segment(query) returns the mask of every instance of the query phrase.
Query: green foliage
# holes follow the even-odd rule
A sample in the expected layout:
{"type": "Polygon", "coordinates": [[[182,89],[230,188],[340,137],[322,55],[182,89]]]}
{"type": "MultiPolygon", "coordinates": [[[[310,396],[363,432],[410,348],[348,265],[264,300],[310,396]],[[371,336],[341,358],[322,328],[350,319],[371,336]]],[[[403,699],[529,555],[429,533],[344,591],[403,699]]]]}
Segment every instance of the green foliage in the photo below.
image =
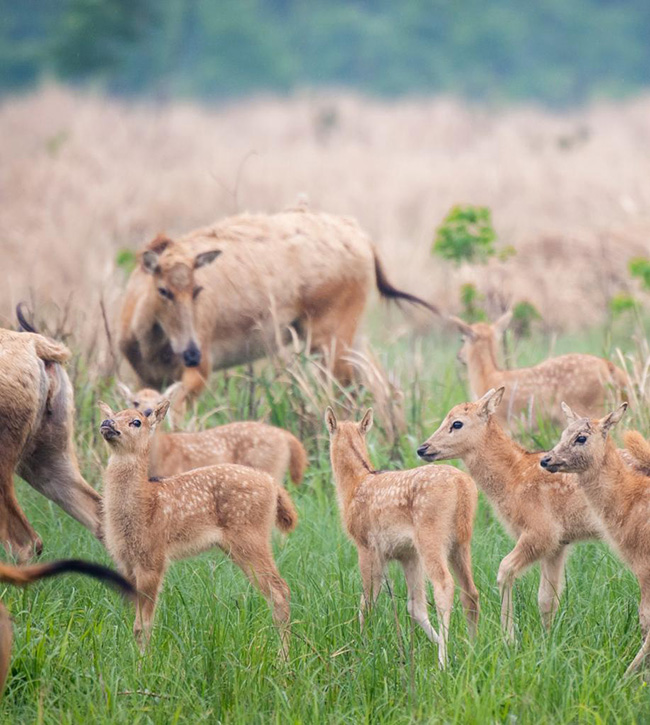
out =
{"type": "Polygon", "coordinates": [[[492,256],[496,254],[495,244],[496,234],[492,226],[491,213],[488,207],[467,206],[456,205],[451,210],[437,229],[435,241],[433,247],[433,253],[457,264],[462,262],[475,263],[484,263],[492,256]]]}
{"type": "Polygon", "coordinates": [[[541,315],[535,306],[528,301],[523,300],[513,306],[512,311],[513,316],[511,326],[514,334],[519,338],[530,337],[533,323],[542,319],[541,315]]]}
{"type": "Polygon", "coordinates": [[[628,267],[631,275],[636,278],[640,279],[641,282],[644,289],[650,291],[650,259],[639,257],[630,260],[628,267]]]}
{"type": "Polygon", "coordinates": [[[397,3],[384,0],[173,0],[0,0],[0,87],[6,89],[25,87],[53,73],[72,81],[99,81],[113,91],[193,94],[226,96],[264,89],[280,90],[310,86],[347,86],[378,95],[457,93],[474,99],[540,99],[552,105],[566,105],[605,95],[618,96],[641,88],[650,81],[650,18],[646,0],[540,0],[532,4],[511,0],[449,2],[445,0],[403,0],[397,3]]]}
{"type": "Polygon", "coordinates": [[[125,272],[127,276],[131,274],[137,265],[137,258],[136,254],[133,250],[124,248],[118,251],[116,255],[115,262],[116,266],[125,272]]]}
{"type": "Polygon", "coordinates": [[[482,307],[484,300],[484,296],[480,294],[476,287],[473,283],[466,283],[460,286],[460,297],[462,308],[462,318],[470,324],[475,322],[487,320],[487,315],[485,311],[482,307]]]}
{"type": "Polygon", "coordinates": [[[612,316],[617,317],[628,311],[632,311],[635,310],[638,304],[635,298],[625,293],[619,293],[611,298],[609,301],[609,308],[612,316]]]}

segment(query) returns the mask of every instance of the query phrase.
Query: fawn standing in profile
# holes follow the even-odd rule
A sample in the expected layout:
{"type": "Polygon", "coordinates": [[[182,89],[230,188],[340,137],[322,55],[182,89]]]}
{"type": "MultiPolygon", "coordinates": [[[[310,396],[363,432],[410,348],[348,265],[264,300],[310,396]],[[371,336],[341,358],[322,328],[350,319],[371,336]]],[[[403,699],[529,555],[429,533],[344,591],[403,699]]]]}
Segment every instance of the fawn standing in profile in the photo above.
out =
{"type": "MultiPolygon", "coordinates": [[[[641,592],[639,614],[644,640],[643,645],[626,671],[626,675],[637,670],[650,650],[650,481],[648,477],[625,464],[609,434],[610,429],[620,421],[628,404],[624,404],[598,421],[576,415],[567,405],[563,405],[568,423],[559,442],[541,461],[541,466],[552,473],[568,471],[575,472],[579,485],[602,524],[611,544],[638,579],[641,592]]],[[[650,468],[650,447],[638,433],[631,432],[626,435],[626,444],[639,462],[650,468]]]]}
{"type": "Polygon", "coordinates": [[[391,559],[399,561],[404,571],[408,590],[408,612],[423,629],[431,641],[438,643],[438,655],[441,668],[446,665],[446,646],[454,594],[454,580],[449,570],[449,564],[456,574],[471,636],[476,634],[479,612],[479,596],[473,580],[471,564],[471,541],[478,491],[468,475],[451,466],[425,466],[405,471],[376,471],[372,468],[364,439],[372,424],[372,411],[368,410],[360,422],[338,422],[333,411],[328,406],[325,419],[330,435],[330,454],[342,519],[350,537],[357,547],[363,588],[360,618],[363,627],[364,612],[370,608],[379,594],[386,566],[391,559]],[[424,574],[432,581],[440,631],[439,637],[429,622],[424,574]]]}
{"type": "Polygon", "coordinates": [[[588,354],[568,354],[548,359],[532,367],[506,370],[500,368],[498,362],[498,344],[512,318],[512,312],[507,312],[493,324],[481,323],[469,324],[456,317],[448,318],[462,333],[464,343],[458,355],[459,359],[467,365],[470,388],[473,397],[477,399],[491,389],[503,386],[505,390],[505,403],[496,415],[503,425],[525,416],[530,426],[534,428],[540,415],[558,424],[563,421],[560,404],[563,399],[594,415],[605,413],[608,396],[608,387],[619,392],[625,389],[627,382],[625,373],[608,360],[588,354]]]}
{"type": "Polygon", "coordinates": [[[602,537],[598,521],[591,511],[585,496],[577,487],[575,477],[565,475],[560,482],[541,469],[539,463],[543,454],[527,452],[510,438],[496,419],[496,412],[505,392],[501,389],[488,391],[478,402],[458,404],[449,412],[438,429],[418,450],[418,455],[428,461],[462,459],[478,486],[484,491],[509,534],[517,540],[515,547],[500,563],[497,580],[501,595],[501,624],[509,639],[514,637],[512,589],[515,579],[534,563],[540,560],[542,573],[538,595],[538,603],[543,623],[548,629],[556,611],[563,586],[563,574],[568,546],[573,542],[602,537]]]}
{"type": "MultiPolygon", "coordinates": [[[[161,427],[156,427],[151,444],[149,474],[155,477],[173,475],[204,466],[227,463],[239,464],[267,472],[279,483],[283,484],[288,468],[293,484],[301,484],[308,461],[306,452],[300,441],[288,431],[256,421],[240,421],[194,433],[190,432],[165,433],[161,427]]],[[[176,382],[162,393],[152,389],[146,388],[134,393],[122,382],[118,386],[128,405],[147,416],[166,398],[171,399],[182,386],[182,382],[176,382]]]]}
{"type": "Polygon", "coordinates": [[[138,595],[134,634],[143,650],[149,638],[157,598],[167,566],[171,560],[189,557],[216,546],[222,548],[261,591],[271,606],[274,620],[280,631],[283,654],[288,653],[289,601],[291,592],[276,568],[270,544],[271,533],[274,522],[285,532],[291,531],[297,523],[297,515],[288,493],[266,473],[242,466],[226,464],[202,468],[153,483],[147,478],[151,432],[164,418],[170,403],[164,399],[148,417],[135,410],[127,410],[114,414],[106,404],[99,404],[105,418],[99,430],[110,448],[110,456],[104,479],[105,539],[108,550],[122,572],[135,583],[138,595]]]}

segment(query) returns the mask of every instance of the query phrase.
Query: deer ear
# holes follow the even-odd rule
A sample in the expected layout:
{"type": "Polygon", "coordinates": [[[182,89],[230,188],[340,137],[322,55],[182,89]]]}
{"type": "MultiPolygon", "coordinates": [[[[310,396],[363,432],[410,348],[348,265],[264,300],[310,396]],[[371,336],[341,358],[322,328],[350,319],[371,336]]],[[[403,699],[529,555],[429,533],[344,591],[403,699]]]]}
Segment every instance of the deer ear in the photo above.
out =
{"type": "Polygon", "coordinates": [[[165,398],[156,406],[151,414],[148,418],[150,426],[153,429],[162,422],[170,406],[170,401],[165,398]]]}
{"type": "Polygon", "coordinates": [[[446,318],[465,336],[472,340],[476,339],[476,335],[470,325],[461,319],[455,316],[451,315],[446,318]]]}
{"type": "Polygon", "coordinates": [[[513,315],[512,311],[510,310],[506,312],[493,323],[493,328],[497,334],[497,335],[502,336],[505,332],[509,325],[512,319],[513,315]]]}
{"type": "Polygon", "coordinates": [[[628,403],[624,402],[614,411],[609,414],[599,421],[599,426],[604,435],[606,435],[612,427],[616,425],[620,421],[628,407],[628,403]]]}
{"type": "Polygon", "coordinates": [[[496,411],[502,401],[505,390],[505,386],[500,386],[499,388],[490,390],[477,401],[478,411],[478,415],[486,419],[492,416],[496,411]]]}
{"type": "Polygon", "coordinates": [[[183,386],[182,381],[178,381],[166,388],[162,395],[165,398],[169,400],[169,401],[173,401],[174,397],[182,390],[183,386]]]}
{"type": "Polygon", "coordinates": [[[581,418],[563,401],[561,404],[562,411],[563,411],[568,423],[574,423],[581,418]]]}
{"type": "Polygon", "coordinates": [[[117,381],[116,386],[119,392],[125,401],[130,405],[131,405],[136,398],[135,394],[133,392],[127,385],[120,381],[117,381]]]}
{"type": "Polygon", "coordinates": [[[160,270],[159,263],[159,257],[158,253],[152,250],[147,250],[142,253],[141,264],[143,271],[149,274],[154,274],[160,270]]]}
{"type": "Polygon", "coordinates": [[[325,422],[327,427],[330,434],[332,434],[336,431],[337,425],[337,420],[333,410],[329,405],[326,410],[325,417],[325,422]]]}
{"type": "Polygon", "coordinates": [[[198,254],[195,258],[194,264],[194,268],[197,269],[206,265],[212,262],[219,256],[222,254],[222,251],[217,249],[218,250],[214,250],[198,254]]]}
{"type": "Polygon", "coordinates": [[[111,419],[114,417],[114,413],[108,405],[102,401],[99,401],[98,406],[101,412],[105,419],[111,419]]]}
{"type": "Polygon", "coordinates": [[[370,407],[365,413],[362,419],[358,425],[361,434],[365,436],[372,427],[373,423],[373,411],[370,407]]]}

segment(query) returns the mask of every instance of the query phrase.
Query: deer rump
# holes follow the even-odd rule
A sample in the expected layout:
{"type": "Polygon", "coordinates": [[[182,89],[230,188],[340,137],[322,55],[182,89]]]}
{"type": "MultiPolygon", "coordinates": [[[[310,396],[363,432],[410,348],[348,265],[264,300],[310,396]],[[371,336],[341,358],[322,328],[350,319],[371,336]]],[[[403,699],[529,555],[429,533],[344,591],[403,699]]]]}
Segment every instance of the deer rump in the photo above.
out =
{"type": "MultiPolygon", "coordinates": [[[[160,256],[183,252],[189,261],[202,252],[214,250],[220,253],[213,262],[194,271],[194,283],[199,291],[193,305],[193,321],[202,355],[209,356],[211,369],[220,369],[263,357],[291,340],[290,327],[301,339],[309,339],[312,350],[328,349],[337,341],[334,363],[335,373],[347,371],[335,369],[338,357],[352,342],[363,313],[369,292],[375,285],[383,297],[418,304],[437,314],[432,305],[390,285],[368,236],[353,219],[312,212],[285,212],[273,215],[244,215],[227,219],[213,226],[195,231],[169,243],[160,256]]],[[[165,330],[164,311],[165,300],[158,299],[155,277],[140,265],[129,280],[122,310],[120,342],[122,350],[144,383],[157,388],[183,374],[181,354],[172,350],[165,330]]]]}

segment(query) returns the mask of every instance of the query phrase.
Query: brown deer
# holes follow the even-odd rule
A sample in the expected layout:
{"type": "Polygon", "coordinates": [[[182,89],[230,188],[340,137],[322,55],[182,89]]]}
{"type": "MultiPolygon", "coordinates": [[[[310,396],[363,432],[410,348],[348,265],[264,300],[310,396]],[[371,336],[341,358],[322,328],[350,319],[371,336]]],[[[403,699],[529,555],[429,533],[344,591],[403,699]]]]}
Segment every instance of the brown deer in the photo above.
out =
{"type": "MultiPolygon", "coordinates": [[[[650,516],[650,481],[646,475],[630,468],[623,460],[608,432],[620,421],[628,405],[624,404],[600,419],[578,416],[567,404],[563,405],[568,424],[562,434],[559,442],[539,463],[548,472],[571,472],[575,474],[579,485],[606,533],[609,542],[638,579],[641,595],[639,610],[640,623],[644,639],[643,645],[624,674],[629,675],[639,668],[650,649],[650,516]]],[[[640,434],[628,433],[626,442],[632,449],[634,455],[646,468],[650,468],[650,446],[645,445],[640,434]]]]}
{"type": "MultiPolygon", "coordinates": [[[[301,484],[308,461],[306,452],[299,440],[288,431],[256,421],[240,421],[194,433],[188,432],[165,433],[160,425],[156,427],[151,443],[149,475],[155,477],[175,475],[195,468],[224,463],[233,463],[268,472],[278,483],[283,484],[288,468],[293,484],[301,484]]],[[[134,393],[123,383],[117,384],[129,407],[137,410],[147,416],[166,398],[171,400],[175,392],[182,384],[178,381],[162,393],[146,388],[134,393]]]]}
{"type": "MultiPolygon", "coordinates": [[[[64,573],[77,573],[87,575],[110,584],[127,596],[132,596],[134,591],[130,583],[114,571],[101,565],[78,560],[62,560],[44,564],[22,567],[17,567],[5,564],[0,564],[0,582],[20,586],[24,586],[41,579],[48,578],[64,573]]],[[[11,620],[5,607],[0,603],[0,698],[2,694],[9,669],[12,641],[11,620]]]]}
{"type": "Polygon", "coordinates": [[[512,318],[512,312],[507,312],[493,324],[482,323],[468,324],[456,317],[448,318],[462,332],[463,344],[458,356],[467,366],[471,396],[477,399],[491,389],[495,389],[501,386],[505,388],[504,405],[499,409],[498,417],[501,422],[509,425],[524,418],[529,428],[535,428],[540,418],[557,424],[563,421],[560,406],[561,401],[565,400],[594,415],[604,413],[610,391],[619,393],[625,389],[627,382],[626,374],[609,360],[586,354],[568,354],[548,359],[532,367],[507,370],[499,368],[498,344],[512,318]]]}
{"type": "Polygon", "coordinates": [[[282,639],[282,652],[286,655],[288,646],[289,608],[290,589],[277,571],[269,540],[274,522],[284,532],[292,531],[298,520],[290,496],[266,473],[237,465],[226,464],[202,468],[155,482],[149,481],[148,470],[151,433],[164,417],[170,402],[164,399],[148,417],[135,410],[127,410],[114,414],[106,404],[99,403],[104,417],[100,430],[110,450],[110,456],[104,479],[105,540],[108,550],[122,572],[135,584],[138,594],[134,634],[142,650],[149,639],[157,598],[169,561],[190,557],[218,545],[238,565],[269,601],[282,639]]]}
{"type": "MultiPolygon", "coordinates": [[[[140,386],[159,388],[179,377],[183,381],[184,395],[193,396],[202,390],[211,369],[221,369],[266,356],[291,338],[290,329],[309,342],[311,350],[325,352],[336,376],[345,382],[352,377],[353,368],[343,355],[354,340],[372,285],[386,298],[411,302],[437,313],[436,308],[415,296],[395,289],[388,281],[370,240],[354,219],[313,212],[305,207],[271,215],[239,215],[187,234],[176,240],[160,234],[139,253],[139,264],[129,279],[119,321],[119,342],[121,350],[139,377],[140,386]]],[[[178,398],[174,407],[182,405],[183,399],[178,398]]]]}
{"type": "Polygon", "coordinates": [[[477,484],[484,492],[507,531],[516,541],[515,547],[500,563],[497,578],[501,599],[501,623],[508,639],[514,638],[514,620],[512,590],[515,579],[539,560],[542,574],[538,594],[538,603],[543,624],[549,628],[557,608],[563,587],[563,573],[569,545],[574,542],[601,537],[601,531],[583,493],[578,489],[573,476],[564,476],[561,482],[540,468],[539,462],[543,454],[527,452],[511,439],[499,424],[496,413],[504,395],[504,387],[489,391],[477,402],[460,404],[451,409],[438,428],[416,452],[426,461],[461,459],[477,484]]]}
{"type": "Polygon", "coordinates": [[[450,565],[458,578],[461,599],[467,618],[470,635],[475,637],[479,615],[479,596],[473,580],[471,564],[471,540],[477,500],[476,486],[468,475],[451,466],[426,466],[404,471],[375,471],[369,461],[365,438],[372,425],[372,410],[368,410],[359,423],[338,421],[328,406],[325,419],[330,436],[330,455],[342,520],[349,536],[357,548],[363,589],[359,620],[363,628],[365,613],[372,607],[380,592],[387,562],[398,560],[404,570],[408,591],[408,613],[420,625],[430,640],[437,643],[440,668],[445,668],[449,624],[454,595],[454,580],[449,570],[450,565]],[[425,573],[432,583],[440,630],[439,636],[429,621],[426,596],[425,573]]]}
{"type": "Polygon", "coordinates": [[[62,365],[70,358],[67,347],[34,332],[15,332],[0,328],[0,476],[0,542],[21,561],[27,560],[35,551],[39,553],[43,545],[16,500],[13,477],[15,471],[34,488],[58,505],[97,536],[101,535],[100,496],[84,479],[80,473],[73,443],[74,405],[70,381],[62,365]]]}

